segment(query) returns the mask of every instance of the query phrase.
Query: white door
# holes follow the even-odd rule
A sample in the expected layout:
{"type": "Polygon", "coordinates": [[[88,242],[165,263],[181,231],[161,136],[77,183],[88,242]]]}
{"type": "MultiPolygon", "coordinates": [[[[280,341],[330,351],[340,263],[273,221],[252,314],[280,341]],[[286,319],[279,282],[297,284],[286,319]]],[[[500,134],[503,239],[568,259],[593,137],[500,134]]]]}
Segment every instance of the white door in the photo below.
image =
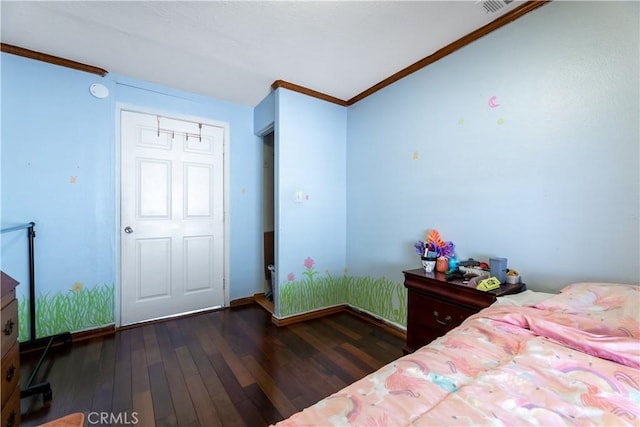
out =
{"type": "Polygon", "coordinates": [[[120,321],[124,325],[217,307],[224,305],[224,225],[223,168],[224,128],[123,110],[121,116],[121,288],[120,321]]]}

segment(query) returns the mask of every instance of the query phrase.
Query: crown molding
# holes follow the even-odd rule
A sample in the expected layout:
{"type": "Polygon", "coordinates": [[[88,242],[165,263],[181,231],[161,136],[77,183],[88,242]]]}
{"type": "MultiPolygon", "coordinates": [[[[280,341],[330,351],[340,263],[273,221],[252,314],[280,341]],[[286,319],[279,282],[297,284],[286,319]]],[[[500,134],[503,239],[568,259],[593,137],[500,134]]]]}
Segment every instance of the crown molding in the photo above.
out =
{"type": "Polygon", "coordinates": [[[16,46],[4,43],[0,43],[0,51],[36,60],[86,72],[99,75],[104,77],[109,72],[101,68],[89,65],[63,58],[39,52],[16,46]]]}
{"type": "Polygon", "coordinates": [[[528,13],[550,2],[552,0],[531,0],[491,22],[442,48],[434,53],[399,71],[352,98],[346,101],[347,105],[352,105],[359,101],[389,85],[441,59],[488,34],[506,25],[528,13]]]}
{"type": "Polygon", "coordinates": [[[551,2],[553,0],[530,0],[520,6],[491,22],[442,48],[434,53],[399,71],[348,100],[344,100],[292,83],[281,80],[275,81],[272,85],[272,90],[281,87],[341,105],[346,106],[352,105],[374,93],[415,72],[443,58],[469,44],[536,9],[551,2]]]}
{"type": "Polygon", "coordinates": [[[274,90],[280,88],[282,88],[297,92],[313,97],[337,104],[343,106],[347,106],[347,102],[343,100],[336,97],[319,92],[296,84],[282,80],[277,80],[270,86],[274,90]]]}

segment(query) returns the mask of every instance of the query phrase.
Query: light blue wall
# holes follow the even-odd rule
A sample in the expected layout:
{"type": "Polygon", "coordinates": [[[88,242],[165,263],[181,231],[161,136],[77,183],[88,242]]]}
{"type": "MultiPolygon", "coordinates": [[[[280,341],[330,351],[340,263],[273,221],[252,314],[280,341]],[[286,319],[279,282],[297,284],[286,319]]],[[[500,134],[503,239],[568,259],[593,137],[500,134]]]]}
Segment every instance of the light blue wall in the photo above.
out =
{"type": "Polygon", "coordinates": [[[531,289],[554,290],[571,281],[596,280],[639,283],[639,48],[638,2],[552,2],[447,57],[348,108],[347,195],[347,264],[353,275],[385,276],[402,282],[401,270],[420,267],[412,244],[432,228],[439,229],[445,239],[454,241],[459,256],[486,259],[491,256],[508,257],[509,266],[520,271],[531,289]],[[497,108],[488,106],[493,96],[497,108]]]}
{"type": "MultiPolygon", "coordinates": [[[[251,255],[261,248],[262,190],[261,140],[253,134],[253,109],[148,83],[110,74],[106,78],[2,53],[2,194],[1,221],[2,228],[29,221],[36,221],[36,281],[38,295],[69,291],[76,282],[88,287],[107,285],[113,287],[116,282],[116,181],[116,106],[125,105],[171,115],[196,116],[229,123],[230,133],[230,204],[228,220],[230,224],[230,299],[251,295],[262,290],[261,258],[251,255]],[[89,92],[89,85],[99,81],[111,90],[107,99],[95,99],[89,92]]],[[[26,240],[23,234],[2,234],[2,251],[1,268],[21,282],[18,294],[24,298],[28,291],[26,240]]]]}
{"type": "MultiPolygon", "coordinates": [[[[319,276],[342,275],[346,266],[346,251],[345,247],[346,227],[346,108],[281,88],[276,90],[275,157],[276,227],[276,249],[277,283],[285,283],[297,281],[303,278],[305,259],[313,259],[313,269],[319,276]],[[299,190],[303,201],[295,202],[295,194],[299,190]]],[[[276,303],[276,310],[279,315],[279,307],[276,303]]]]}
{"type": "Polygon", "coordinates": [[[275,91],[271,91],[254,109],[254,133],[257,135],[262,136],[269,131],[273,129],[275,120],[275,97],[276,99],[275,91]]]}
{"type": "MultiPolygon", "coordinates": [[[[68,290],[76,281],[88,285],[114,283],[115,277],[113,253],[115,244],[113,224],[114,215],[113,146],[115,136],[113,103],[111,99],[98,99],[89,94],[89,86],[96,82],[103,83],[113,91],[114,83],[108,79],[2,53],[2,228],[32,221],[36,221],[36,277],[38,288],[41,292],[68,290]]],[[[24,284],[28,281],[26,242],[25,233],[2,234],[2,269],[24,284]]],[[[25,294],[29,291],[26,286],[20,285],[20,291],[25,294]]]]}

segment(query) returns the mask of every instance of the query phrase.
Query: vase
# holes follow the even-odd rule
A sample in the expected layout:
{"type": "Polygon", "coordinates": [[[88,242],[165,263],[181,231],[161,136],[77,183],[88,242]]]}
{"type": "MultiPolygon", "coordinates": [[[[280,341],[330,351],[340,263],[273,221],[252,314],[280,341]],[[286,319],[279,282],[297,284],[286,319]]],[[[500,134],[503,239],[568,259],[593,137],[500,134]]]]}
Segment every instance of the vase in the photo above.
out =
{"type": "Polygon", "coordinates": [[[448,258],[444,257],[438,257],[436,263],[436,271],[441,272],[445,272],[449,270],[449,262],[448,258]]]}
{"type": "Polygon", "coordinates": [[[428,273],[434,271],[436,263],[436,259],[435,258],[427,257],[422,257],[422,264],[424,271],[428,273]]]}

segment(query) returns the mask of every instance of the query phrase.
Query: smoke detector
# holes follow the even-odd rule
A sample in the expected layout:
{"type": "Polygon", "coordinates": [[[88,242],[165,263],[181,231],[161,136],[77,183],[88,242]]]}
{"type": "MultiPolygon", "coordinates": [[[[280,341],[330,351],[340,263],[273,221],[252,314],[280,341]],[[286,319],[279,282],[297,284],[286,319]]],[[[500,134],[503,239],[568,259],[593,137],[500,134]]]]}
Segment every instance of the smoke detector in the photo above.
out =
{"type": "Polygon", "coordinates": [[[479,2],[482,6],[486,13],[495,13],[506,6],[513,2],[513,0],[483,0],[479,2]]]}

